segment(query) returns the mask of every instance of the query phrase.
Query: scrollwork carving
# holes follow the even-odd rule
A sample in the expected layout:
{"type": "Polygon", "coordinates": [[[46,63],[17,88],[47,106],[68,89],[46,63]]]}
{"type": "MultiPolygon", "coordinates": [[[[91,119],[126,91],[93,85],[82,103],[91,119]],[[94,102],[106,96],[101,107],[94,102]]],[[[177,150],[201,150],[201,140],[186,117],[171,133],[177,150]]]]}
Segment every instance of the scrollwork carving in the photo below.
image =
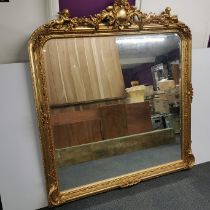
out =
{"type": "Polygon", "coordinates": [[[60,204],[60,199],[61,201],[58,189],[58,186],[57,185],[51,184],[50,187],[48,195],[48,198],[50,205],[55,206],[56,206],[60,204]]]}
{"type": "Polygon", "coordinates": [[[187,168],[192,168],[194,166],[195,162],[195,158],[193,154],[192,155],[192,151],[190,151],[187,156],[186,161],[187,168]]]}
{"type": "MultiPolygon", "coordinates": [[[[66,8],[63,12],[59,12],[59,18],[50,22],[48,26],[51,30],[62,30],[66,31],[71,30],[74,28],[82,27],[86,27],[95,28],[95,30],[100,29],[100,26],[108,26],[114,28],[112,29],[117,29],[122,30],[130,27],[135,25],[141,28],[147,25],[154,24],[163,25],[161,26],[167,27],[171,24],[177,24],[178,20],[177,16],[171,15],[171,10],[168,6],[160,15],[156,15],[151,13],[149,14],[143,13],[134,6],[131,6],[127,0],[116,0],[113,6],[108,7],[100,13],[95,15],[88,18],[84,17],[80,18],[74,17],[76,18],[70,18],[70,12],[66,8]]],[[[188,32],[184,24],[180,24],[179,26],[182,30],[188,32]]]]}
{"type": "Polygon", "coordinates": [[[192,103],[193,97],[193,89],[192,84],[190,81],[188,84],[187,91],[187,95],[188,99],[190,102],[191,103],[192,103]]]}

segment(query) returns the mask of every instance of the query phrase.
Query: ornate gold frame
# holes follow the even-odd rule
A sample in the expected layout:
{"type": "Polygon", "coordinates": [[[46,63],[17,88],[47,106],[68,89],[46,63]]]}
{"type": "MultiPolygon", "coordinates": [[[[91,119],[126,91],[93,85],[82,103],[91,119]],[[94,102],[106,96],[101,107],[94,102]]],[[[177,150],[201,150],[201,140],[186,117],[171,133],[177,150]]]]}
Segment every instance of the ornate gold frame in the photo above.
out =
{"type": "Polygon", "coordinates": [[[59,18],[49,23],[38,28],[31,36],[28,47],[30,60],[31,70],[37,115],[43,152],[43,157],[46,177],[49,205],[56,206],[66,202],[75,200],[84,197],[116,188],[130,186],[138,183],[142,181],[180,170],[191,168],[194,163],[194,157],[191,150],[191,107],[193,92],[191,81],[191,33],[189,28],[183,23],[178,20],[177,16],[171,15],[170,8],[166,8],[160,15],[142,13],[133,6],[130,5],[127,0],[116,0],[113,6],[108,7],[100,13],[88,18],[69,18],[70,15],[68,9],[59,14],[59,18]],[[61,192],[59,189],[55,160],[55,149],[52,137],[52,130],[50,126],[50,117],[45,71],[43,63],[43,58],[42,49],[44,45],[48,40],[58,38],[66,38],[86,36],[108,36],[126,34],[150,34],[153,33],[177,33],[181,39],[182,86],[182,129],[182,159],[180,160],[154,167],[102,181],[61,192]]]}

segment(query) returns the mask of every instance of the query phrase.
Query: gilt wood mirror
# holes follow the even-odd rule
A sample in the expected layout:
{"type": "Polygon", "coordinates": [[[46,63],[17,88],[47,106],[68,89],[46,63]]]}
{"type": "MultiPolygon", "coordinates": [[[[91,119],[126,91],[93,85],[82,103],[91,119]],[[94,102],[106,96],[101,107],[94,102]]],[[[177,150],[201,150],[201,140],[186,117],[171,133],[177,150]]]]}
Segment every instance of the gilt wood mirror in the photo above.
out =
{"type": "Polygon", "coordinates": [[[191,82],[191,30],[175,16],[171,15],[170,8],[166,8],[160,15],[150,14],[145,14],[129,4],[127,0],[116,0],[113,6],[110,6],[97,15],[83,18],[71,18],[68,9],[61,12],[58,19],[40,27],[32,34],[29,43],[29,53],[37,115],[43,152],[43,157],[48,194],[49,204],[54,206],[108,190],[130,186],[145,180],[192,167],[194,163],[194,157],[191,151],[191,105],[193,92],[191,82]]]}

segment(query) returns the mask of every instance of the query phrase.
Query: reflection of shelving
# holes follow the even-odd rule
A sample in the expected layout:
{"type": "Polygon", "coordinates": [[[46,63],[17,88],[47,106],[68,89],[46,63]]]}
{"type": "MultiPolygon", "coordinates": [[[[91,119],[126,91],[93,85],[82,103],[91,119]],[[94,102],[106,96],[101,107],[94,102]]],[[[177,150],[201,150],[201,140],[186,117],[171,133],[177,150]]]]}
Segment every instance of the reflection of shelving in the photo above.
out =
{"type": "Polygon", "coordinates": [[[178,114],[172,114],[168,113],[170,114],[156,114],[151,117],[153,129],[155,130],[167,128],[172,128],[176,134],[180,133],[180,115],[178,114]]]}
{"type": "Polygon", "coordinates": [[[158,88],[158,82],[163,79],[168,79],[168,70],[164,64],[162,63],[157,65],[156,65],[151,68],[153,80],[154,89],[157,90],[158,88]]]}
{"type": "Polygon", "coordinates": [[[168,114],[170,115],[166,115],[165,118],[166,124],[168,129],[169,128],[173,128],[175,133],[178,134],[180,133],[180,115],[172,114],[168,114]]]}
{"type": "Polygon", "coordinates": [[[169,80],[174,81],[175,85],[179,85],[180,75],[180,69],[179,62],[174,64],[172,62],[167,65],[162,63],[156,65],[152,67],[151,68],[151,69],[153,80],[154,89],[157,90],[159,90],[160,89],[159,84],[160,81],[166,79],[164,80],[169,80]]]}
{"type": "Polygon", "coordinates": [[[149,101],[152,115],[151,117],[153,128],[154,130],[167,128],[171,128],[173,129],[175,133],[180,133],[180,105],[179,86],[176,86],[176,88],[172,88],[164,91],[156,91],[154,96],[147,99],[145,99],[149,101]]]}
{"type": "Polygon", "coordinates": [[[152,130],[151,116],[149,104],[148,102],[141,102],[143,103],[125,104],[120,104],[100,107],[98,108],[80,111],[64,111],[60,112],[52,113],[51,118],[53,127],[54,137],[56,148],[61,148],[68,147],[76,145],[89,143],[97,141],[125,136],[140,133],[147,132],[152,130]]]}

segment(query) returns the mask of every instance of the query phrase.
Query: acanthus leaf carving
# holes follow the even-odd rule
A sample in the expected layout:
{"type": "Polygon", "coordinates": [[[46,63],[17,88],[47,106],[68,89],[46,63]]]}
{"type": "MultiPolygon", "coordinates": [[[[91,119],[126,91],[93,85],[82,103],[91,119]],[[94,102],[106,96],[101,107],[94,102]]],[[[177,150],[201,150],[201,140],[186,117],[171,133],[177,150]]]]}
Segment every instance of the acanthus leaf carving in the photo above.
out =
{"type": "Polygon", "coordinates": [[[189,82],[187,88],[187,96],[190,103],[192,103],[193,97],[193,89],[192,84],[193,83],[189,82]]]}
{"type": "Polygon", "coordinates": [[[59,193],[58,186],[54,184],[52,184],[51,183],[50,188],[48,195],[48,198],[50,205],[55,206],[59,205],[60,203],[60,199],[61,201],[59,193]]]}
{"type": "Polygon", "coordinates": [[[192,168],[194,166],[195,162],[195,158],[193,154],[192,153],[191,148],[190,151],[187,153],[185,161],[186,164],[186,168],[192,168]]]}

